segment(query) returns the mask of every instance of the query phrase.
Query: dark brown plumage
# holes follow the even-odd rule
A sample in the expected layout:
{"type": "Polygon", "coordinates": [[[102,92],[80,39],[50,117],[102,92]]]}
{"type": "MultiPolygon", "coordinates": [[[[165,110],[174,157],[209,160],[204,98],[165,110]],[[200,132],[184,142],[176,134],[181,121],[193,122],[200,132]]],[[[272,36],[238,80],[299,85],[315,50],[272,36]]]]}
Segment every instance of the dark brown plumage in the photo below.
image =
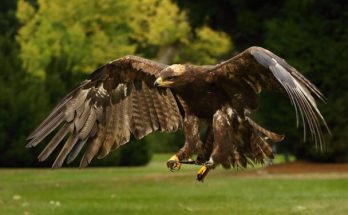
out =
{"type": "Polygon", "coordinates": [[[183,161],[196,153],[198,158],[194,163],[203,165],[197,176],[197,180],[203,180],[209,170],[220,164],[226,168],[235,167],[246,167],[248,163],[263,163],[265,159],[273,159],[273,152],[267,141],[277,142],[282,140],[283,136],[269,131],[259,125],[250,118],[249,113],[257,107],[256,97],[263,89],[284,92],[289,96],[291,103],[295,108],[297,119],[301,116],[304,127],[305,135],[308,127],[315,142],[322,145],[323,141],[322,132],[320,121],[327,127],[324,119],[318,109],[312,94],[323,101],[324,97],[319,90],[295,69],[289,65],[285,61],[269,51],[259,47],[251,47],[240,54],[226,61],[214,66],[173,65],[169,66],[135,56],[129,56],[118,59],[102,66],[92,73],[89,79],[83,82],[68,94],[54,109],[51,113],[28,138],[28,147],[34,147],[53,131],[58,130],[39,156],[39,161],[44,161],[64,139],[68,136],[52,167],[61,167],[65,161],[70,164],[82,150],[83,155],[79,166],[83,167],[88,165],[94,157],[103,158],[111,151],[128,142],[132,136],[139,140],[146,135],[157,130],[171,132],[183,128],[185,135],[185,145],[166,163],[171,170],[178,169],[183,161]],[[208,125],[205,137],[202,141],[199,134],[199,123],[203,119],[208,125]]]}

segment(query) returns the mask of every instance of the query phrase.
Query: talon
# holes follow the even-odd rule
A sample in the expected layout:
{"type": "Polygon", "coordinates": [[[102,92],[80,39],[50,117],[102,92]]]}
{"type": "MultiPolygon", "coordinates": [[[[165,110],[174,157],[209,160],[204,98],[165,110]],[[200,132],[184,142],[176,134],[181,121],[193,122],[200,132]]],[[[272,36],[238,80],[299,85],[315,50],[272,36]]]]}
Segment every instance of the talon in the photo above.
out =
{"type": "Polygon", "coordinates": [[[198,170],[197,175],[197,180],[201,182],[205,181],[204,180],[204,179],[208,173],[210,169],[211,168],[209,168],[205,165],[204,165],[198,170]]]}
{"type": "Polygon", "coordinates": [[[173,155],[167,162],[167,166],[169,169],[169,170],[173,172],[179,170],[181,166],[181,164],[179,158],[175,155],[173,155]]]}
{"type": "Polygon", "coordinates": [[[210,161],[205,162],[202,167],[198,170],[197,175],[197,180],[201,182],[203,182],[205,178],[210,170],[215,168],[216,166],[212,160],[208,160],[210,161]]]}

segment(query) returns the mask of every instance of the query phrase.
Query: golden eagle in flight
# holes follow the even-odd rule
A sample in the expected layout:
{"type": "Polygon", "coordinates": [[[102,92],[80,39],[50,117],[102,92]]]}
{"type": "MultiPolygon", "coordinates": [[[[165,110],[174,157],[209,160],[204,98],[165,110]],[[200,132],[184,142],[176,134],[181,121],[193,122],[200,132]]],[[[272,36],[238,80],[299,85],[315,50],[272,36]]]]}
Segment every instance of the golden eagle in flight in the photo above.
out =
{"type": "Polygon", "coordinates": [[[94,157],[103,158],[111,151],[128,142],[133,135],[137,140],[155,131],[172,132],[183,129],[185,136],[184,146],[168,160],[167,166],[172,171],[180,168],[181,163],[191,162],[202,166],[197,175],[197,180],[202,181],[209,171],[220,164],[225,168],[236,167],[246,167],[248,163],[263,163],[265,159],[272,159],[274,155],[268,141],[277,142],[282,140],[283,136],[267,130],[259,125],[250,118],[250,113],[257,108],[257,96],[263,89],[281,92],[287,94],[296,112],[297,120],[302,119],[305,135],[308,128],[315,142],[321,145],[323,141],[321,122],[328,128],[320,112],[312,95],[324,100],[323,94],[308,80],[284,60],[266,49],[259,47],[251,47],[232,58],[214,66],[203,66],[175,64],[170,66],[135,56],[127,56],[113,61],[99,68],[61,100],[51,113],[28,138],[28,147],[34,147],[53,131],[58,130],[39,156],[39,161],[44,161],[53,152],[66,136],[68,136],[53,165],[54,168],[61,167],[64,162],[71,163],[82,150],[84,152],[79,166],[86,167],[94,157]],[[199,121],[205,121],[208,125],[204,140],[199,134],[199,121]],[[198,154],[195,161],[187,161],[193,154],[198,154]]]}

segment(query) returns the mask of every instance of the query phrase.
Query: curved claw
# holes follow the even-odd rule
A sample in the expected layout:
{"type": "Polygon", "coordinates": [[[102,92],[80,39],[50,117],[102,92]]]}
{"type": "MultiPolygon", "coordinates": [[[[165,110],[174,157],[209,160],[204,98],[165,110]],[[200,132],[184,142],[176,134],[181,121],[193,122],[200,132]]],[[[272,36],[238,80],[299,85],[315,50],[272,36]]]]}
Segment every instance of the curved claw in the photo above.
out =
{"type": "Polygon", "coordinates": [[[205,178],[211,169],[214,169],[216,165],[211,161],[207,161],[209,162],[205,162],[202,167],[198,170],[197,174],[197,178],[196,179],[201,182],[203,182],[205,178]]]}
{"type": "Polygon", "coordinates": [[[167,162],[167,166],[169,169],[169,170],[173,172],[179,170],[181,168],[181,164],[179,158],[175,155],[173,155],[167,162]]]}
{"type": "Polygon", "coordinates": [[[204,179],[208,173],[210,169],[208,168],[206,168],[208,167],[204,165],[198,170],[197,174],[197,178],[196,179],[201,182],[205,181],[204,180],[204,179]]]}

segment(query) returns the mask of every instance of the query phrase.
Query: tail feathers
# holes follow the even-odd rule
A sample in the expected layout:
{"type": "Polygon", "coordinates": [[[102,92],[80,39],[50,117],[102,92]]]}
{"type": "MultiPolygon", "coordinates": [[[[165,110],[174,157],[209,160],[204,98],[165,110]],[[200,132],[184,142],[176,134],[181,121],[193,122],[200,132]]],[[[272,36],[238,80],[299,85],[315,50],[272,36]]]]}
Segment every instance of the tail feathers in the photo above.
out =
{"type": "Polygon", "coordinates": [[[269,144],[265,139],[265,138],[261,136],[256,133],[253,133],[252,136],[250,144],[251,152],[249,155],[249,158],[256,163],[260,163],[263,164],[265,160],[270,159],[274,159],[274,154],[272,148],[269,144]]]}
{"type": "Polygon", "coordinates": [[[243,144],[238,144],[239,147],[234,147],[234,151],[230,153],[232,158],[231,161],[232,166],[240,166],[245,167],[249,163],[263,164],[266,160],[270,159],[274,159],[274,154],[271,146],[268,141],[278,142],[284,139],[284,135],[280,135],[273,132],[267,130],[259,125],[251,119],[247,118],[250,126],[248,130],[249,134],[250,134],[248,140],[250,141],[244,141],[243,144]]]}
{"type": "Polygon", "coordinates": [[[264,160],[266,157],[265,153],[262,150],[259,145],[257,140],[254,138],[258,138],[258,136],[254,135],[253,134],[250,144],[251,148],[251,151],[250,155],[251,159],[254,163],[264,163],[264,160]]]}
{"type": "Polygon", "coordinates": [[[246,168],[248,163],[247,157],[244,155],[246,154],[240,153],[236,150],[235,150],[232,155],[233,155],[232,158],[232,166],[236,168],[241,167],[246,168]]]}
{"type": "Polygon", "coordinates": [[[247,119],[249,123],[256,131],[261,133],[271,140],[273,142],[279,142],[283,140],[284,139],[284,135],[277,134],[266,129],[259,125],[254,121],[251,118],[247,117],[247,119]]]}

